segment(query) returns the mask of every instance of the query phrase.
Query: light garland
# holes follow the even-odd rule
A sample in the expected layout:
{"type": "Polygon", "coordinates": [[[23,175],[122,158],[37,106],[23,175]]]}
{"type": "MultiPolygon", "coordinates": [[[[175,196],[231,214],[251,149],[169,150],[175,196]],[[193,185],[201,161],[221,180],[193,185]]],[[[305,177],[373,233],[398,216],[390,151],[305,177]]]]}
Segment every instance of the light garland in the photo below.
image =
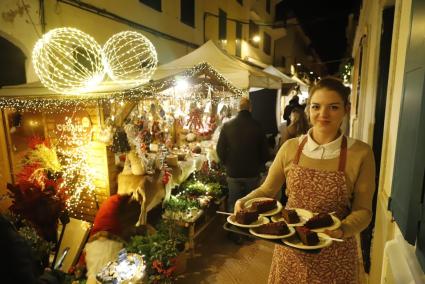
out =
{"type": "MultiPolygon", "coordinates": [[[[70,109],[69,107],[83,108],[103,104],[108,104],[112,101],[137,101],[144,99],[155,98],[159,100],[166,98],[170,98],[170,95],[160,93],[175,86],[177,80],[173,77],[148,83],[142,86],[136,87],[122,91],[104,93],[88,94],[83,94],[71,96],[66,96],[66,98],[55,96],[32,97],[28,98],[16,97],[0,97],[0,109],[13,109],[30,112],[42,111],[48,113],[60,113],[70,109]]],[[[232,98],[236,98],[247,94],[248,90],[243,90],[235,87],[225,78],[206,62],[203,62],[180,74],[180,78],[188,79],[195,78],[205,75],[215,79],[216,83],[212,84],[203,81],[193,88],[198,88],[193,93],[195,94],[185,99],[189,100],[198,100],[204,93],[203,88],[216,93],[218,92],[222,94],[226,93],[226,97],[232,98]]],[[[210,99],[213,101],[219,101],[223,97],[215,95],[210,99]]]]}
{"type": "Polygon", "coordinates": [[[82,196],[86,195],[90,201],[90,207],[94,208],[97,207],[96,202],[96,187],[93,182],[94,178],[94,170],[89,166],[87,162],[89,158],[89,148],[85,137],[82,137],[78,127],[72,123],[72,118],[66,117],[64,128],[66,128],[66,133],[62,132],[60,133],[59,142],[65,146],[59,149],[58,150],[62,158],[62,176],[63,180],[61,186],[69,197],[66,203],[68,209],[71,215],[83,218],[82,211],[80,207],[82,200],[82,196]]]}
{"type": "Polygon", "coordinates": [[[35,71],[42,83],[49,89],[60,94],[77,94],[90,91],[94,87],[103,80],[105,72],[102,60],[102,50],[99,44],[89,35],[75,28],[58,28],[52,30],[45,34],[37,42],[33,50],[32,57],[35,71]]]}
{"type": "Polygon", "coordinates": [[[152,43],[144,36],[138,32],[130,31],[125,31],[114,35],[106,42],[103,48],[104,56],[104,65],[108,74],[114,81],[131,86],[138,86],[149,81],[156,69],[158,62],[156,50],[152,43]]]}

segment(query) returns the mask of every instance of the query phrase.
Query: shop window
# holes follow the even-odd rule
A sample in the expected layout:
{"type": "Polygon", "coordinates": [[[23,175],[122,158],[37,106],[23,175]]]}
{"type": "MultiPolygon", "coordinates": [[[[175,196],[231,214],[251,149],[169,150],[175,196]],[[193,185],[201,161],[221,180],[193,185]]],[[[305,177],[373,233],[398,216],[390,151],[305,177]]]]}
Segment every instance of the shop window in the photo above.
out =
{"type": "Polygon", "coordinates": [[[287,57],[283,56],[281,58],[281,65],[282,67],[286,67],[286,58],[287,57]]]}
{"type": "Polygon", "coordinates": [[[264,32],[263,49],[264,53],[268,54],[266,55],[271,55],[271,36],[265,32],[264,32]]]}
{"type": "Polygon", "coordinates": [[[271,0],[266,0],[266,8],[265,8],[267,13],[270,14],[271,12],[271,0]]]}
{"type": "Polygon", "coordinates": [[[162,0],[138,0],[142,3],[151,8],[160,12],[162,12],[162,0]]]}
{"type": "Polygon", "coordinates": [[[257,24],[250,20],[249,25],[249,41],[253,47],[259,47],[259,42],[255,42],[253,39],[254,37],[259,35],[259,26],[257,24]]]}
{"type": "Polygon", "coordinates": [[[192,27],[195,27],[195,0],[181,0],[180,11],[181,16],[180,18],[181,22],[192,27]]]}
{"type": "Polygon", "coordinates": [[[226,40],[227,38],[227,13],[224,11],[220,9],[219,10],[219,40],[226,40]]]}

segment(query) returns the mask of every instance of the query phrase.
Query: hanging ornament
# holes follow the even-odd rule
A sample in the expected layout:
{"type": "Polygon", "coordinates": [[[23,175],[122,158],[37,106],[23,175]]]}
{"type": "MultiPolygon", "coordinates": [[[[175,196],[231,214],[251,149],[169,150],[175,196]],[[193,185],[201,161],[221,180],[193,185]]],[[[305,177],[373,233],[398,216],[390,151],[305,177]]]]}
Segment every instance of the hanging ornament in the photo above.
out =
{"type": "Polygon", "coordinates": [[[189,128],[189,129],[197,131],[201,129],[203,127],[202,122],[202,113],[201,109],[195,106],[194,108],[193,106],[189,114],[189,118],[187,124],[189,128]]]}
{"type": "Polygon", "coordinates": [[[89,91],[104,79],[104,69],[102,59],[102,50],[98,43],[89,35],[75,28],[58,28],[50,31],[37,41],[32,53],[33,63],[36,73],[43,84],[52,91],[63,94],[78,94],[89,91]]]}
{"type": "Polygon", "coordinates": [[[138,32],[130,31],[125,31],[114,35],[106,42],[103,48],[105,57],[104,58],[104,63],[107,73],[114,81],[136,86],[143,84],[149,81],[156,69],[158,61],[155,48],[151,42],[144,36],[138,32]]]}

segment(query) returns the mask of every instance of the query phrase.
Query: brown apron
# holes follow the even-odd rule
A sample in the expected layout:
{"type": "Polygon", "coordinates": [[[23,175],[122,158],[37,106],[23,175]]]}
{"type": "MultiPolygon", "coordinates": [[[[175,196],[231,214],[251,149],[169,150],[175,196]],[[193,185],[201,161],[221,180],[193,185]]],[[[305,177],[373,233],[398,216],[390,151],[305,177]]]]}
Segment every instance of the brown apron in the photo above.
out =
{"type": "MultiPolygon", "coordinates": [[[[358,264],[357,245],[354,237],[350,237],[341,242],[333,242],[331,246],[324,248],[318,253],[312,253],[280,245],[275,246],[268,283],[288,283],[292,284],[305,283],[344,284],[358,283],[358,264]]],[[[316,212],[336,212],[336,216],[342,220],[350,213],[350,200],[344,173],[347,154],[347,139],[343,135],[339,160],[339,171],[328,171],[302,167],[298,165],[303,148],[307,140],[307,136],[299,146],[292,165],[288,173],[287,180],[288,208],[301,208],[316,212]]]]}

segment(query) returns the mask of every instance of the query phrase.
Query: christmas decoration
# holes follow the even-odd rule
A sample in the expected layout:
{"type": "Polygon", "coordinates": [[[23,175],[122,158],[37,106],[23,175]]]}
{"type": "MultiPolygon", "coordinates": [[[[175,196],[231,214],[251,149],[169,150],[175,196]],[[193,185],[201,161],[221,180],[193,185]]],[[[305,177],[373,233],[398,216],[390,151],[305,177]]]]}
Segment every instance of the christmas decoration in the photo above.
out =
{"type": "Polygon", "coordinates": [[[60,94],[77,94],[89,91],[104,79],[104,67],[102,61],[102,49],[91,36],[75,28],[58,28],[50,31],[37,41],[32,53],[33,63],[36,73],[43,84],[51,90],[60,94]]]}
{"type": "Polygon", "coordinates": [[[55,149],[49,145],[48,141],[41,141],[41,139],[35,139],[31,142],[33,147],[28,153],[23,161],[23,168],[17,175],[17,185],[9,184],[7,186],[12,200],[12,204],[9,209],[13,213],[21,216],[32,224],[43,238],[48,241],[56,242],[58,219],[65,207],[66,195],[64,191],[61,187],[63,180],[61,176],[61,169],[55,149]]]}
{"type": "Polygon", "coordinates": [[[61,157],[62,171],[62,177],[63,181],[61,187],[69,197],[66,204],[71,216],[77,217],[82,219],[83,217],[81,208],[79,208],[82,201],[83,195],[88,204],[87,207],[94,208],[98,207],[95,192],[96,187],[93,182],[94,178],[94,169],[88,165],[89,155],[89,141],[86,137],[91,137],[91,132],[85,132],[84,129],[69,117],[65,117],[65,124],[59,128],[63,131],[59,135],[59,144],[64,145],[58,151],[61,157]],[[81,135],[82,131],[87,135],[81,135]]]}
{"type": "MultiPolygon", "coordinates": [[[[101,104],[109,104],[111,100],[130,101],[135,101],[154,97],[160,99],[170,98],[170,95],[164,95],[160,93],[173,87],[176,81],[173,77],[163,80],[151,82],[135,88],[119,91],[100,93],[83,93],[65,97],[39,96],[31,96],[31,98],[15,97],[0,97],[0,109],[11,108],[33,112],[42,111],[48,113],[60,113],[69,110],[69,107],[80,109],[101,104]]],[[[197,101],[203,96],[203,92],[195,90],[198,88],[203,89],[207,84],[216,95],[211,98],[212,101],[221,101],[224,97],[232,99],[247,93],[247,90],[242,90],[235,87],[207,63],[201,63],[181,73],[184,78],[193,78],[207,74],[212,77],[217,81],[216,85],[205,83],[198,86],[193,86],[193,91],[191,96],[186,100],[193,101],[197,101]]]]}
{"type": "Polygon", "coordinates": [[[156,51],[152,43],[144,36],[138,32],[130,31],[125,31],[114,35],[106,42],[103,48],[104,54],[104,65],[109,76],[115,81],[119,83],[124,83],[129,86],[137,86],[146,83],[152,76],[156,69],[158,61],[156,51]]]}
{"type": "Polygon", "coordinates": [[[127,136],[124,129],[121,127],[120,127],[116,129],[116,130],[113,137],[113,143],[111,147],[111,150],[115,153],[122,153],[127,152],[131,150],[130,146],[128,142],[127,136]]]}
{"type": "Polygon", "coordinates": [[[202,120],[201,118],[202,114],[202,110],[199,108],[195,106],[193,106],[189,114],[189,118],[187,122],[187,126],[192,130],[192,129],[196,131],[202,129],[203,125],[202,124],[202,120]]]}

